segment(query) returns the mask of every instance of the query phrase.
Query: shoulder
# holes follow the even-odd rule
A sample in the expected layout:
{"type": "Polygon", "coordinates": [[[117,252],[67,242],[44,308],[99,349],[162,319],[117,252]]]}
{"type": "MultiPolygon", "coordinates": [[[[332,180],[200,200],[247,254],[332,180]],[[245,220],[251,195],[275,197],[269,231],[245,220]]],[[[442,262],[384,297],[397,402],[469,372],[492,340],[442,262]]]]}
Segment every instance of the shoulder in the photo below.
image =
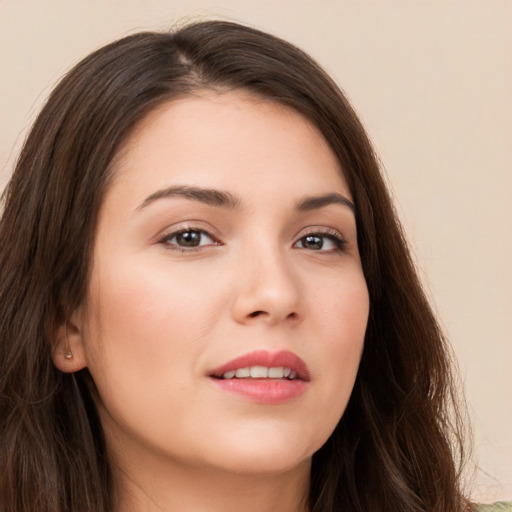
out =
{"type": "Polygon", "coordinates": [[[475,510],[475,512],[512,512],[512,502],[497,502],[490,505],[478,505],[475,510]]]}

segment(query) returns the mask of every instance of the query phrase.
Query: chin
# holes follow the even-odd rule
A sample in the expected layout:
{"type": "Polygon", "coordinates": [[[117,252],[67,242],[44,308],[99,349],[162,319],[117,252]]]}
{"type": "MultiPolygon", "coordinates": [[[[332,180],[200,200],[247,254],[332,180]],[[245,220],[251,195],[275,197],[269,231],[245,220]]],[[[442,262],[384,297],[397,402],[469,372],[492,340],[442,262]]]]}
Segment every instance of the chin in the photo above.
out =
{"type": "Polygon", "coordinates": [[[326,438],[311,438],[303,433],[293,432],[283,429],[277,432],[262,428],[259,432],[252,432],[252,435],[240,435],[243,433],[230,431],[230,436],[226,439],[218,439],[216,443],[217,449],[212,453],[215,464],[224,466],[225,470],[235,473],[243,474],[280,474],[295,470],[301,465],[309,472],[312,456],[324,443],[326,438]]]}
{"type": "Polygon", "coordinates": [[[225,461],[224,469],[228,472],[235,474],[241,474],[258,476],[279,475],[298,470],[301,466],[308,475],[312,456],[303,457],[299,457],[297,453],[272,452],[264,455],[252,453],[240,454],[238,458],[225,461]]]}

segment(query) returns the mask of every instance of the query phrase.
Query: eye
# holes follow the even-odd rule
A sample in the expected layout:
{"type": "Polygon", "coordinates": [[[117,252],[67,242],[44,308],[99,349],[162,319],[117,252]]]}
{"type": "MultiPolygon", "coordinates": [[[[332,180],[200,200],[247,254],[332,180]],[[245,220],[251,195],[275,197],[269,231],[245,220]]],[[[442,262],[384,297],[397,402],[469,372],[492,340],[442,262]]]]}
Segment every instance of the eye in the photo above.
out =
{"type": "Polygon", "coordinates": [[[187,228],[167,234],[158,242],[163,244],[182,251],[191,250],[204,246],[214,245],[218,245],[218,242],[210,235],[206,231],[199,229],[187,228]]]}
{"type": "Polygon", "coordinates": [[[298,240],[293,246],[297,248],[321,252],[330,252],[343,251],[346,245],[346,241],[341,234],[335,231],[321,232],[309,233],[298,240]]]}

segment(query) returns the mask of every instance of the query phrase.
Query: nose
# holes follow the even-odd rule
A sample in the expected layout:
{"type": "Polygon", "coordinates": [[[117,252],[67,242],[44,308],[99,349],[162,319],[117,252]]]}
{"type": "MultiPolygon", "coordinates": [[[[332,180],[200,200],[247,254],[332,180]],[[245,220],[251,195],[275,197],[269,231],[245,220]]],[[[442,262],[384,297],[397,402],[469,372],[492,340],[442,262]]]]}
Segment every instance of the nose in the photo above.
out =
{"type": "Polygon", "coordinates": [[[244,258],[244,264],[237,265],[238,269],[235,279],[237,280],[235,286],[236,294],[233,306],[233,316],[238,323],[248,324],[256,322],[262,322],[269,325],[276,325],[283,321],[292,324],[298,323],[302,320],[300,282],[299,276],[292,269],[284,254],[277,250],[271,251],[267,247],[267,251],[256,252],[252,251],[250,256],[244,258]]]}

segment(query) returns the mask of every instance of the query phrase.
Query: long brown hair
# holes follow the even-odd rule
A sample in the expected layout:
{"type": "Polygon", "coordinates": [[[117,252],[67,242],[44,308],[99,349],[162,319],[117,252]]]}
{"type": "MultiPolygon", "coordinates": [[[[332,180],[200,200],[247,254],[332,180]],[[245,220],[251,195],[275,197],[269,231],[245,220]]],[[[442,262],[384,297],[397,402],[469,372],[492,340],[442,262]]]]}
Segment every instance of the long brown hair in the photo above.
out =
{"type": "Polygon", "coordinates": [[[87,369],[71,375],[58,372],[51,359],[53,329],[85,299],[97,216],[118,147],[137,122],[158,105],[200,89],[243,89],[292,107],[317,125],[339,159],[355,202],[359,247],[371,305],[363,357],[348,408],[328,441],[313,457],[309,504],[311,512],[357,511],[408,512],[431,511],[462,512],[468,505],[459,487],[459,464],[462,454],[462,435],[445,341],[421,287],[370,142],[358,118],[340,90],[317,64],[295,46],[265,33],[233,23],[213,21],[188,25],[171,33],[147,32],[129,36],[98,50],[76,65],[55,88],[30,132],[4,197],[4,210],[0,228],[0,504],[4,512],[112,511],[111,475],[102,430],[89,389],[87,369]]]}

